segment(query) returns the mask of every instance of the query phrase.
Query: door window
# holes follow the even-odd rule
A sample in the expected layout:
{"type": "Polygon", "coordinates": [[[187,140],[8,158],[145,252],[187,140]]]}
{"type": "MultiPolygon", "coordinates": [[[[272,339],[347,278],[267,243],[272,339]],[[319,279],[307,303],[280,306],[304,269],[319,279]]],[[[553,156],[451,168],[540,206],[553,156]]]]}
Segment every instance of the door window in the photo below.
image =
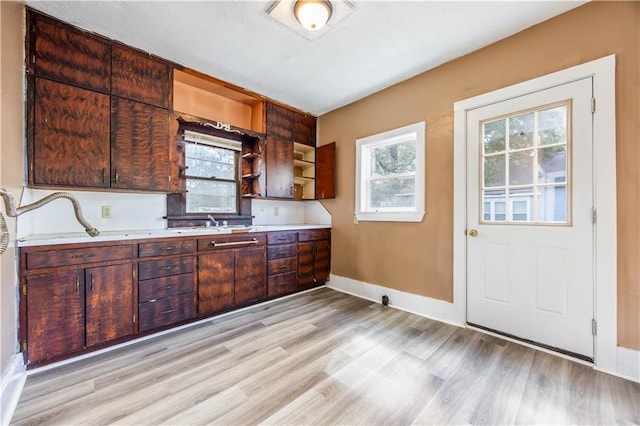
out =
{"type": "Polygon", "coordinates": [[[570,155],[570,100],[559,103],[491,119],[480,122],[482,151],[481,168],[482,179],[481,223],[506,223],[557,224],[566,225],[570,223],[570,204],[568,194],[570,187],[569,177],[570,155]]]}

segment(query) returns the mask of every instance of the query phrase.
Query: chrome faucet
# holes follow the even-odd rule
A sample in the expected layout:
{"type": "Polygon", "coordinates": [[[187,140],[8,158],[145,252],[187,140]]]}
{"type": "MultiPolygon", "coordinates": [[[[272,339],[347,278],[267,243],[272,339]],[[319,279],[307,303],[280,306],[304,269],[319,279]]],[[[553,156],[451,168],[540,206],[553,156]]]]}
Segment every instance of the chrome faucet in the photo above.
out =
{"type": "Polygon", "coordinates": [[[219,226],[219,222],[217,221],[209,214],[207,217],[209,221],[210,220],[213,226],[217,227],[219,226]]]}

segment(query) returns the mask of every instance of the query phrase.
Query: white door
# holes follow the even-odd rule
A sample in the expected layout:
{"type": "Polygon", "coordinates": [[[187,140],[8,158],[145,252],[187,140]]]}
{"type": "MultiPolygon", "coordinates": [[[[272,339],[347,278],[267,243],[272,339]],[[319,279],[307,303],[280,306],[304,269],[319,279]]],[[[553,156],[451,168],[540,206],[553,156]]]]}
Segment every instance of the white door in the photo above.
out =
{"type": "Polygon", "coordinates": [[[467,322],[586,358],[593,358],[593,166],[592,143],[592,78],[581,80],[486,106],[467,112],[467,322]]]}

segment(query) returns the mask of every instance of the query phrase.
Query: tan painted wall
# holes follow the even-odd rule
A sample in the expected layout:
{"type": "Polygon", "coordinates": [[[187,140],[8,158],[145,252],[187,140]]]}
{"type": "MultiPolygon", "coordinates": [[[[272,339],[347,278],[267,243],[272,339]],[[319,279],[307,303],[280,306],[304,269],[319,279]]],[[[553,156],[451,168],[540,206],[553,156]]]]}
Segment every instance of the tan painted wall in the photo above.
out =
{"type": "MultiPolygon", "coordinates": [[[[24,38],[23,34],[24,20],[24,7],[22,3],[10,1],[0,1],[0,28],[1,34],[0,63],[0,186],[12,192],[18,201],[23,184],[24,166],[24,117],[23,78],[24,38]]],[[[12,358],[17,351],[16,302],[16,294],[15,229],[15,219],[7,219],[11,237],[11,244],[5,253],[0,257],[0,377],[4,378],[12,358]]],[[[0,207],[0,211],[4,214],[4,207],[0,207]]]]}
{"type": "Polygon", "coordinates": [[[322,202],[333,216],[332,270],[333,274],[451,302],[453,289],[452,277],[453,103],[461,100],[612,54],[617,54],[616,89],[617,129],[618,231],[618,344],[629,348],[640,349],[640,37],[640,2],[598,2],[585,5],[468,55],[453,61],[321,117],[319,121],[319,140],[321,145],[337,140],[337,199],[322,202]],[[426,215],[423,223],[353,223],[354,195],[355,139],[423,120],[426,121],[427,150],[426,215]]]}

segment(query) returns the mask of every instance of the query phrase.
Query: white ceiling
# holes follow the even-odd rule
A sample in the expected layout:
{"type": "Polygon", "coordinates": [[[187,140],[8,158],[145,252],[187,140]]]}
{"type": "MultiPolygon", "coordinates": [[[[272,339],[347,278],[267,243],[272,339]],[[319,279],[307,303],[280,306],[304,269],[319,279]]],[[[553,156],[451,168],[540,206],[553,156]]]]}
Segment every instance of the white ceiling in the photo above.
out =
{"type": "Polygon", "coordinates": [[[446,1],[352,1],[355,10],[315,40],[308,39],[267,15],[273,0],[247,1],[26,1],[27,5],[65,21],[157,55],[316,115],[321,115],[475,50],[585,3],[581,1],[507,1],[497,2],[475,1],[466,2],[446,1]]]}

